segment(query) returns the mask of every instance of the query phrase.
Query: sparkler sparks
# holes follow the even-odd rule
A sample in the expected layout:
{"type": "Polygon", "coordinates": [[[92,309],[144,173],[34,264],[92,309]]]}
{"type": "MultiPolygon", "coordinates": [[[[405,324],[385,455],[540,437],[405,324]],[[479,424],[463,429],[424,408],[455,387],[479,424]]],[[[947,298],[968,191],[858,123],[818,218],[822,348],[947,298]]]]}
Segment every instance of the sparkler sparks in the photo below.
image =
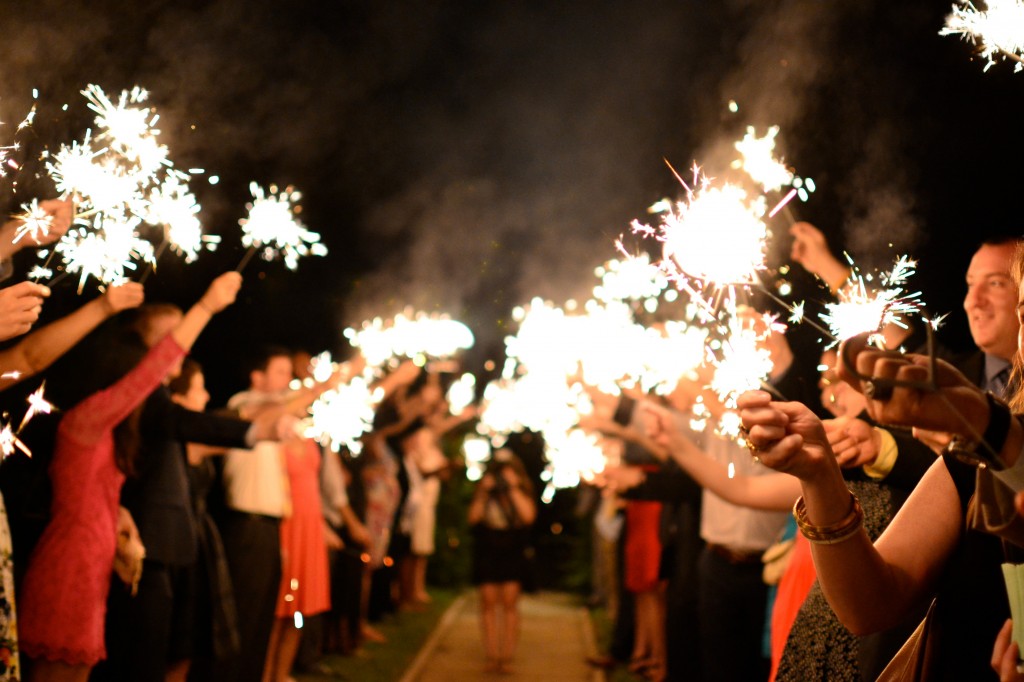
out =
{"type": "Polygon", "coordinates": [[[321,444],[328,444],[336,453],[343,445],[354,455],[360,454],[362,450],[361,437],[372,429],[375,407],[384,396],[381,390],[372,390],[365,377],[355,377],[349,383],[341,385],[322,394],[309,408],[310,418],[304,435],[317,439],[321,444]]]}
{"type": "Polygon", "coordinates": [[[992,67],[999,58],[1007,58],[1015,61],[1015,72],[1021,71],[1024,67],[1022,56],[1024,52],[1024,4],[1019,0],[986,0],[987,10],[979,10],[970,0],[960,0],[959,5],[953,5],[951,14],[947,17],[945,26],[938,32],[942,36],[957,35],[979,46],[980,55],[986,60],[985,71],[992,67]]]}
{"type": "Polygon", "coordinates": [[[452,415],[461,415],[464,410],[474,403],[476,391],[476,377],[471,373],[464,373],[461,377],[452,383],[447,393],[446,399],[449,404],[449,410],[452,415]]]}
{"type": "Polygon", "coordinates": [[[764,197],[749,198],[743,188],[728,184],[716,186],[694,166],[694,190],[685,185],[688,199],[676,203],[673,208],[662,216],[662,224],[656,229],[635,220],[631,223],[635,233],[654,235],[663,242],[664,264],[672,277],[691,278],[713,285],[749,284],[756,281],[756,273],[765,269],[765,255],[768,230],[762,218],[765,212],[764,197]]]}
{"type": "Polygon", "coordinates": [[[915,273],[916,262],[903,255],[898,258],[892,270],[880,277],[880,287],[869,287],[872,277],[862,275],[854,265],[852,259],[847,256],[852,272],[850,279],[838,292],[838,303],[826,304],[826,311],[819,316],[827,324],[834,339],[833,346],[843,340],[864,332],[879,333],[886,325],[893,324],[906,328],[903,318],[919,312],[922,306],[920,299],[921,292],[905,293],[903,288],[909,277],[915,273]]]}
{"type": "Polygon", "coordinates": [[[325,256],[328,248],[320,243],[320,235],[307,229],[297,217],[299,210],[294,204],[302,195],[290,186],[280,191],[275,185],[271,185],[268,192],[254,182],[249,185],[254,200],[247,205],[248,217],[239,221],[242,228],[242,244],[253,250],[259,250],[264,260],[272,260],[276,255],[280,255],[289,269],[296,270],[299,257],[310,255],[325,256]]]}
{"type": "MultiPolygon", "coordinates": [[[[49,155],[46,166],[59,192],[65,196],[74,196],[81,210],[75,217],[76,228],[69,231],[52,251],[63,258],[65,272],[80,273],[79,292],[88,277],[95,277],[105,284],[123,281],[125,269],[136,269],[134,261],[155,263],[154,247],[140,235],[139,228],[144,224],[164,227],[166,241],[189,262],[194,261],[201,248],[216,243],[216,238],[203,236],[198,218],[199,206],[187,188],[188,174],[173,169],[168,148],[159,142],[158,116],[153,108],[142,104],[148,99],[148,92],[139,86],[122,92],[115,102],[99,86],[89,85],[82,93],[95,115],[95,138],[89,130],[82,140],[61,146],[57,152],[49,155]]],[[[47,261],[34,275],[41,277],[53,275],[47,261]]]]}
{"type": "Polygon", "coordinates": [[[20,433],[36,414],[50,414],[54,406],[44,398],[45,380],[37,390],[33,392],[26,398],[29,406],[19,426],[18,431],[20,433]]]}
{"type": "Polygon", "coordinates": [[[416,358],[420,356],[442,359],[453,357],[459,352],[472,347],[474,340],[473,334],[465,324],[445,316],[406,312],[386,321],[378,317],[362,324],[360,329],[346,328],[343,333],[353,347],[359,348],[368,365],[375,368],[382,367],[393,358],[416,358]]]}
{"type": "Polygon", "coordinates": [[[740,152],[742,159],[733,162],[733,168],[741,168],[757,183],[766,191],[779,191],[783,186],[791,184],[794,178],[793,174],[782,161],[774,158],[775,139],[779,132],[779,126],[770,126],[764,137],[758,138],[754,126],[749,126],[742,140],[735,143],[736,150],[740,152]]]}
{"type": "Polygon", "coordinates": [[[12,242],[16,243],[26,237],[31,241],[38,241],[40,237],[47,235],[52,224],[53,217],[39,206],[37,199],[33,199],[30,203],[22,205],[22,213],[15,215],[15,219],[21,222],[16,231],[12,242]]]}

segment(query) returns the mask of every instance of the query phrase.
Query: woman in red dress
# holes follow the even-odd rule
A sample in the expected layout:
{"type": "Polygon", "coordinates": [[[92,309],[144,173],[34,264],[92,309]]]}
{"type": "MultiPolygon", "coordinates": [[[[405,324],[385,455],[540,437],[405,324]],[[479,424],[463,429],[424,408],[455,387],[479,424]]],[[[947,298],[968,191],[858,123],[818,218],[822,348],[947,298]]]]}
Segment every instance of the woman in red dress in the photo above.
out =
{"type": "Polygon", "coordinates": [[[325,536],[325,521],[322,513],[319,475],[321,460],[320,446],[314,440],[297,438],[282,443],[292,502],[291,513],[282,520],[280,531],[282,554],[282,577],[276,612],[276,620],[272,631],[263,678],[265,682],[284,682],[288,680],[301,637],[302,618],[330,610],[330,583],[328,557],[325,536]]]}
{"type": "Polygon", "coordinates": [[[59,426],[50,474],[53,488],[52,518],[30,559],[20,596],[20,630],[22,650],[34,660],[30,680],[86,680],[92,667],[106,656],[104,641],[104,620],[116,545],[119,492],[134,453],[130,447],[132,414],[180,361],[214,314],[233,302],[241,284],[241,276],[231,271],[217,278],[202,297],[163,340],[150,349],[137,365],[110,385],[89,395],[66,413],[59,426]]]}

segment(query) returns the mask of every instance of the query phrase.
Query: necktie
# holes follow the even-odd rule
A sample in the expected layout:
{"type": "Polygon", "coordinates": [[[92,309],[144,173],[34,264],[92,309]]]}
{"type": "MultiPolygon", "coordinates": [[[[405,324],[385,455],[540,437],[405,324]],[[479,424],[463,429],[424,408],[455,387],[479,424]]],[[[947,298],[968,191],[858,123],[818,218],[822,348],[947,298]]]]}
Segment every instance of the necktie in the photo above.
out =
{"type": "Polygon", "coordinates": [[[989,390],[998,397],[1006,397],[1009,375],[1009,367],[1003,369],[991,378],[989,382],[989,390]]]}

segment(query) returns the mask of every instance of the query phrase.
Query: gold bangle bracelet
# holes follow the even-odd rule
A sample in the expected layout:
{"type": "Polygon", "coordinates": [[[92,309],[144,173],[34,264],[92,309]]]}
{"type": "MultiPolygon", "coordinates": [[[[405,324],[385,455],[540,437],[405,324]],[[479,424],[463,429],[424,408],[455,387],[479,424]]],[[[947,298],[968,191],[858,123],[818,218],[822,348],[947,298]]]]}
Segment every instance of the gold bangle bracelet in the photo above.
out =
{"type": "Polygon", "coordinates": [[[847,516],[835,523],[825,526],[818,526],[809,522],[803,496],[799,497],[794,506],[793,511],[798,527],[807,540],[815,544],[835,544],[847,540],[857,533],[863,524],[863,511],[859,502],[855,495],[850,491],[851,508],[847,516]]]}

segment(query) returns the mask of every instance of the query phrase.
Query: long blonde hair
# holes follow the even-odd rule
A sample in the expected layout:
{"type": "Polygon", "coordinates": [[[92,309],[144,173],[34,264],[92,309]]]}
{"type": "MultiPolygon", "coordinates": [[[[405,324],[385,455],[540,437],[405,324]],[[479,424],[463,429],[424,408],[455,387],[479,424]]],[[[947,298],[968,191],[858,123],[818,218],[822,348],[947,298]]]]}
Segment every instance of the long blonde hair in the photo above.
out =
{"type": "MultiPolygon", "coordinates": [[[[1012,369],[1009,384],[1014,392],[1007,398],[1013,413],[1018,414],[1024,413],[1024,360],[1022,360],[1022,349],[1018,348],[1012,359],[1012,369]]],[[[1018,240],[1011,264],[1011,276],[1019,296],[1021,284],[1024,279],[1024,240],[1018,240]]]]}

